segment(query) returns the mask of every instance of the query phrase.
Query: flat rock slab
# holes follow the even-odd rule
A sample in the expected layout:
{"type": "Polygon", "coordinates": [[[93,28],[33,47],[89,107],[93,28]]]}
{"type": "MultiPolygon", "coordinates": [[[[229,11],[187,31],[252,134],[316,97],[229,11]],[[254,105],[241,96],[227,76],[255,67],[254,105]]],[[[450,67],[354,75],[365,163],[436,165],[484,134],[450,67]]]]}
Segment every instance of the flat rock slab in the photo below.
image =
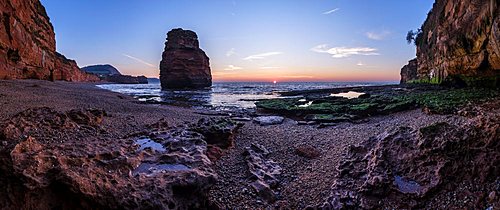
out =
{"type": "Polygon", "coordinates": [[[262,126],[272,125],[281,124],[282,124],[284,120],[284,117],[276,116],[262,116],[260,117],[256,117],[252,120],[262,126]]]}

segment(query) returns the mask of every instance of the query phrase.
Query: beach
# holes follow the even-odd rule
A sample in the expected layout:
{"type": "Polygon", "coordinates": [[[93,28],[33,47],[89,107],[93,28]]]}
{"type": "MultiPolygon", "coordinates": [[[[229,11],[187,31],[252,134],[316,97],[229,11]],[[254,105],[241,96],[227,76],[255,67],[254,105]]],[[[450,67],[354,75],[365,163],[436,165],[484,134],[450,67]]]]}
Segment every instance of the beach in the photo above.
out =
{"type": "MultiPolygon", "coordinates": [[[[358,144],[370,138],[400,127],[407,127],[418,129],[440,121],[458,125],[467,119],[463,116],[426,114],[420,108],[387,115],[371,117],[362,121],[354,122],[344,122],[334,126],[319,128],[315,125],[298,125],[297,121],[287,118],[282,124],[265,126],[249,121],[239,122],[243,125],[235,135],[233,147],[227,149],[212,167],[218,178],[214,185],[209,191],[207,198],[210,203],[220,208],[288,208],[297,209],[321,205],[329,194],[338,174],[338,167],[343,154],[347,152],[349,146],[358,144]],[[249,170],[243,152],[253,144],[263,145],[269,152],[268,159],[276,163],[281,169],[278,186],[273,190],[277,197],[272,201],[268,201],[257,194],[249,184],[249,170]],[[298,147],[310,151],[316,151],[316,155],[309,156],[297,153],[298,147]]],[[[86,149],[90,152],[95,149],[92,144],[103,144],[108,149],[119,148],[120,144],[134,145],[134,141],[128,140],[127,136],[143,131],[151,125],[160,121],[171,126],[176,126],[195,122],[202,118],[227,118],[227,116],[207,116],[196,113],[200,111],[189,108],[154,104],[145,104],[129,96],[98,88],[92,83],[53,82],[33,80],[0,81],[0,96],[3,110],[0,115],[0,120],[4,122],[12,118],[18,113],[28,109],[46,107],[61,112],[77,109],[96,109],[106,111],[101,127],[108,133],[105,139],[120,139],[120,143],[114,142],[96,142],[104,139],[85,136],[80,140],[88,140],[86,149]]]]}

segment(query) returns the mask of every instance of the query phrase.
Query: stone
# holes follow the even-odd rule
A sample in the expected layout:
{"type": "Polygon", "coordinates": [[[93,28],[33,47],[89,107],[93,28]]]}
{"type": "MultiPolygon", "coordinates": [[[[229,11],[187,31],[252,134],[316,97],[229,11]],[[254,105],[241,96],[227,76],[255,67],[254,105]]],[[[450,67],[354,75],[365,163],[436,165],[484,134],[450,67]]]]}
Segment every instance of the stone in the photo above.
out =
{"type": "Polygon", "coordinates": [[[0,21],[0,59],[0,79],[35,79],[48,80],[85,81],[98,81],[99,79],[93,75],[88,74],[80,70],[75,61],[71,60],[56,52],[56,45],[54,29],[47,14],[45,9],[39,0],[28,1],[20,0],[0,0],[0,10],[2,14],[0,21]]]}
{"type": "Polygon", "coordinates": [[[261,117],[257,117],[253,118],[254,122],[258,123],[259,125],[264,126],[271,125],[282,124],[284,120],[284,117],[278,116],[259,116],[261,117]]]}
{"type": "Polygon", "coordinates": [[[297,154],[299,156],[304,157],[309,159],[313,159],[319,157],[321,154],[319,150],[314,147],[307,145],[302,145],[295,148],[295,154],[297,154]]]}
{"type": "Polygon", "coordinates": [[[199,89],[211,87],[212,81],[211,71],[208,57],[203,50],[199,48],[198,36],[195,32],[179,28],[171,30],[167,34],[167,40],[160,65],[160,79],[162,89],[199,89]]]}
{"type": "Polygon", "coordinates": [[[251,182],[249,185],[256,191],[259,196],[269,202],[274,202],[276,199],[276,193],[272,190],[277,188],[280,182],[281,171],[281,167],[277,163],[273,161],[268,159],[269,152],[263,145],[253,144],[249,147],[245,148],[245,152],[243,154],[245,157],[249,171],[249,179],[251,182]]]}

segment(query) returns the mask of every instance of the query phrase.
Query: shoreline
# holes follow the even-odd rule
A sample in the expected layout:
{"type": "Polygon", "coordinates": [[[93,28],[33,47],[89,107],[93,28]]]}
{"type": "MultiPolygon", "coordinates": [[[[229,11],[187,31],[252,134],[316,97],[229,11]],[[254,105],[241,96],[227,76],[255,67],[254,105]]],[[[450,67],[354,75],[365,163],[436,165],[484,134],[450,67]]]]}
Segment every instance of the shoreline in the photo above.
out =
{"type": "MultiPolygon", "coordinates": [[[[296,121],[289,119],[278,125],[262,126],[250,121],[241,122],[242,126],[234,138],[234,146],[224,151],[222,156],[214,162],[212,168],[218,178],[207,194],[207,201],[220,208],[288,208],[299,209],[322,204],[329,196],[338,174],[337,169],[350,145],[360,144],[370,138],[402,126],[417,129],[440,122],[448,122],[459,125],[468,119],[457,115],[429,115],[417,109],[386,115],[371,117],[359,123],[343,122],[335,126],[319,129],[315,126],[297,125],[296,121]],[[249,171],[244,152],[253,144],[259,144],[269,150],[268,160],[276,163],[281,169],[281,174],[277,176],[280,184],[271,190],[277,195],[274,201],[268,201],[256,192],[249,181],[249,171]],[[315,157],[303,157],[296,152],[301,148],[317,151],[319,155],[315,157]]],[[[48,107],[60,112],[76,109],[99,109],[108,113],[103,118],[101,127],[113,138],[122,139],[118,143],[100,142],[106,147],[114,148],[121,145],[130,145],[134,143],[127,136],[146,130],[149,126],[159,122],[167,123],[169,127],[182,125],[195,122],[202,118],[222,118],[197,114],[194,109],[164,105],[144,104],[130,96],[99,88],[93,83],[52,82],[32,80],[20,80],[16,81],[0,81],[0,97],[4,111],[0,115],[0,121],[5,122],[21,111],[37,107],[48,107]]],[[[433,207],[440,203],[435,196],[425,202],[433,207]]],[[[6,192],[0,191],[0,197],[4,197],[6,192]]],[[[0,203],[6,202],[9,207],[8,202],[0,198],[0,203]]],[[[87,152],[95,151],[91,146],[87,152]]],[[[102,140],[96,139],[90,142],[98,142],[102,140]]]]}

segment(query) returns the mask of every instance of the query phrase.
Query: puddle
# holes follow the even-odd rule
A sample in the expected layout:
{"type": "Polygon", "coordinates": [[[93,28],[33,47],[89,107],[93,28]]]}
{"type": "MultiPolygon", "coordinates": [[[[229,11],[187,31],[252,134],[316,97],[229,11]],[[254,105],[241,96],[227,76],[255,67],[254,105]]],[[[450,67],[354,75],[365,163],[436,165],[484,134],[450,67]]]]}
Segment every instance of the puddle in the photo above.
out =
{"type": "Polygon", "coordinates": [[[408,180],[400,176],[395,176],[394,179],[395,179],[395,183],[400,191],[403,193],[420,193],[421,189],[422,191],[422,186],[416,182],[411,180],[408,180]]]}
{"type": "Polygon", "coordinates": [[[139,145],[141,147],[137,150],[141,151],[147,148],[151,148],[153,150],[161,152],[165,152],[166,151],[165,147],[161,144],[154,141],[149,138],[144,137],[135,141],[135,144],[139,145]]]}
{"type": "Polygon", "coordinates": [[[330,96],[341,97],[347,98],[350,99],[357,98],[362,95],[364,94],[364,93],[352,91],[350,91],[348,92],[341,93],[335,94],[330,94],[330,96]]]}
{"type": "Polygon", "coordinates": [[[142,163],[132,172],[133,176],[137,176],[139,174],[145,174],[148,176],[152,176],[157,173],[168,172],[172,172],[189,170],[190,169],[188,166],[181,164],[162,164],[146,163],[142,163]]]}

